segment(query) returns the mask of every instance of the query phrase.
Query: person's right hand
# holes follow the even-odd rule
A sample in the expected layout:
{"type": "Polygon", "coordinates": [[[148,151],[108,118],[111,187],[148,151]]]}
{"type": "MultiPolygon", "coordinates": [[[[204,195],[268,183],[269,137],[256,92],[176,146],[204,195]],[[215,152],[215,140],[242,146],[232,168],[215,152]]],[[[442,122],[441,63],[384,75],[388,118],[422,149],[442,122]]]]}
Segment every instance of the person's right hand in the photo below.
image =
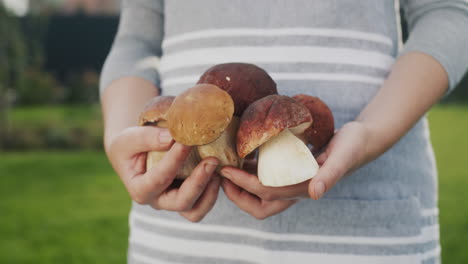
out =
{"type": "Polygon", "coordinates": [[[220,187],[220,178],[215,172],[218,162],[217,158],[207,158],[200,162],[189,177],[178,187],[171,187],[178,170],[182,165],[192,148],[173,142],[168,129],[146,126],[148,127],[131,127],[124,130],[110,141],[106,150],[111,163],[123,182],[133,200],[140,204],[147,204],[158,210],[166,210],[179,212],[184,217],[193,222],[198,222],[211,210],[215,203],[220,187]],[[151,151],[168,151],[158,165],[146,172],[146,152],[151,151]]]}

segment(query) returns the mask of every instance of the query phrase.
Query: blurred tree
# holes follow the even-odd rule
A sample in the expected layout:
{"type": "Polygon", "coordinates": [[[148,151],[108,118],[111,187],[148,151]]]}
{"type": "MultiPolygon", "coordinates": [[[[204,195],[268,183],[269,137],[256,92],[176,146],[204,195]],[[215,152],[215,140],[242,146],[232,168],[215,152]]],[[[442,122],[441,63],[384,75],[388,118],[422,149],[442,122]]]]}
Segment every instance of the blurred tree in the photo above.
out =
{"type": "Polygon", "coordinates": [[[90,104],[98,102],[99,96],[99,87],[98,89],[99,82],[99,74],[94,70],[90,69],[86,69],[82,71],[71,72],[67,75],[65,83],[68,87],[67,88],[66,101],[70,103],[81,103],[90,104]]]}
{"type": "Polygon", "coordinates": [[[57,80],[56,76],[46,70],[45,66],[47,58],[45,55],[46,38],[49,25],[49,16],[45,15],[29,15],[21,19],[21,29],[24,35],[27,36],[27,40],[24,44],[26,47],[27,57],[26,59],[27,65],[26,69],[22,72],[22,76],[19,81],[15,86],[15,90],[17,94],[17,103],[24,105],[31,105],[55,103],[63,102],[64,94],[65,96],[64,88],[57,80]]]}
{"type": "Polygon", "coordinates": [[[24,17],[20,19],[21,24],[21,28],[24,36],[27,36],[27,40],[25,44],[27,48],[27,63],[29,67],[42,68],[45,64],[45,54],[44,52],[45,48],[44,46],[48,28],[49,22],[49,16],[41,15],[29,15],[24,17]]]}
{"type": "Polygon", "coordinates": [[[10,103],[11,91],[15,83],[19,83],[21,77],[21,73],[25,70],[27,56],[26,52],[26,48],[23,35],[21,29],[19,19],[8,13],[8,12],[1,3],[0,6],[0,36],[2,36],[2,41],[0,41],[0,148],[3,148],[7,139],[8,133],[8,110],[10,103]]]}

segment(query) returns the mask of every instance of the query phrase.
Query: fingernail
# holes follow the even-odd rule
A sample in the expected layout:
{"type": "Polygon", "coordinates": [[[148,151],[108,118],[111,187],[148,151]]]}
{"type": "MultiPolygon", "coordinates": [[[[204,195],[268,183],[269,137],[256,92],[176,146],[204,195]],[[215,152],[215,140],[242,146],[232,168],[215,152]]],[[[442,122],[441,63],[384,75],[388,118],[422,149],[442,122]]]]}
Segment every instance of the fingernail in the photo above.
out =
{"type": "Polygon", "coordinates": [[[320,181],[315,184],[315,190],[316,198],[319,199],[322,197],[325,191],[325,187],[324,183],[320,181]]]}
{"type": "Polygon", "coordinates": [[[218,164],[216,162],[208,161],[207,163],[206,161],[204,168],[206,173],[208,174],[212,174],[215,170],[218,164]]]}
{"type": "Polygon", "coordinates": [[[165,129],[164,130],[160,132],[159,137],[159,141],[164,144],[170,143],[172,141],[172,137],[169,131],[170,130],[165,129]]]}

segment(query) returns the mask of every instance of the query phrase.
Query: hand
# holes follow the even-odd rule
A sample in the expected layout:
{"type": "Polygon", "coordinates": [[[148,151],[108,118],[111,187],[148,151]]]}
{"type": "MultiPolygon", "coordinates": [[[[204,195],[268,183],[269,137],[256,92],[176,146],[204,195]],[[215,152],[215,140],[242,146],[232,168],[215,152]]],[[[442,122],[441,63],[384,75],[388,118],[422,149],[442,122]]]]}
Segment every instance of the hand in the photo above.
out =
{"type": "Polygon", "coordinates": [[[310,197],[316,200],[320,199],[326,191],[330,190],[342,177],[375,158],[377,154],[371,155],[369,149],[369,143],[371,136],[369,129],[360,122],[351,122],[344,125],[334,136],[330,142],[326,147],[325,151],[317,157],[317,161],[321,166],[315,177],[310,180],[309,185],[309,193],[310,197]]]}
{"type": "Polygon", "coordinates": [[[290,186],[280,187],[271,187],[263,186],[256,175],[256,171],[257,164],[256,160],[246,160],[244,166],[245,171],[231,167],[226,167],[221,170],[221,174],[226,178],[222,180],[222,187],[227,197],[242,210],[248,213],[261,221],[266,218],[279,213],[285,210],[295,203],[297,198],[302,197],[307,197],[307,190],[308,182],[290,186]]]}
{"type": "Polygon", "coordinates": [[[362,123],[356,122],[350,122],[345,125],[336,133],[323,153],[318,156],[317,161],[320,166],[316,176],[309,181],[294,185],[282,187],[271,187],[263,186],[259,181],[255,171],[256,165],[256,161],[246,161],[245,171],[229,167],[224,168],[220,171],[226,179],[222,179],[222,187],[228,198],[232,201],[240,208],[258,219],[263,219],[286,210],[286,209],[297,201],[291,199],[307,196],[307,190],[311,198],[318,200],[345,175],[356,169],[372,159],[374,157],[367,152],[368,141],[370,137],[370,132],[362,123]]]}
{"type": "Polygon", "coordinates": [[[208,158],[200,162],[189,177],[183,181],[180,187],[171,186],[178,170],[182,165],[192,148],[174,143],[167,129],[152,127],[131,127],[124,130],[112,140],[106,149],[109,158],[115,170],[120,176],[132,199],[141,204],[148,204],[158,210],[178,211],[183,217],[193,222],[199,222],[212,208],[217,198],[221,179],[214,172],[219,162],[214,158],[208,158]],[[153,151],[168,151],[158,165],[146,172],[146,152],[153,151]]]}

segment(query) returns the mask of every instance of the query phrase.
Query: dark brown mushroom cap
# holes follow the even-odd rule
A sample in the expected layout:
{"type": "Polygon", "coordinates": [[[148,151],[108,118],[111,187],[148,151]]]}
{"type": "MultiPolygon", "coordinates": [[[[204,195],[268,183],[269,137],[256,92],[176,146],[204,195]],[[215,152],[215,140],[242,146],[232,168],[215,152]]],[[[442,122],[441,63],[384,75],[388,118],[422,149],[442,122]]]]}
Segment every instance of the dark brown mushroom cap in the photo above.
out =
{"type": "Polygon", "coordinates": [[[167,122],[169,130],[174,140],[182,144],[190,146],[197,146],[210,143],[219,137],[229,124],[233,116],[234,109],[234,105],[233,101],[228,93],[214,85],[206,84],[198,84],[182,93],[175,98],[167,114],[167,122]]]}
{"type": "Polygon", "coordinates": [[[240,117],[244,111],[250,104],[259,99],[272,94],[277,94],[276,84],[266,71],[256,65],[244,63],[227,63],[216,65],[208,69],[199,79],[198,84],[212,84],[217,86],[229,93],[233,100],[235,105],[235,115],[240,117]]]}
{"type": "Polygon", "coordinates": [[[296,128],[294,134],[300,134],[312,124],[312,118],[309,111],[306,107],[290,97],[277,95],[270,95],[259,100],[251,104],[244,112],[241,118],[240,126],[237,135],[237,150],[239,157],[243,158],[271,138],[279,134],[286,129],[291,129],[296,128]]]}
{"type": "Polygon", "coordinates": [[[305,132],[305,137],[313,146],[314,150],[319,150],[328,143],[334,134],[334,120],[332,112],[326,104],[322,100],[317,97],[302,94],[292,97],[296,100],[307,107],[311,114],[314,121],[311,127],[308,128],[305,132]]]}
{"type": "Polygon", "coordinates": [[[156,126],[158,121],[163,121],[167,120],[166,116],[167,112],[171,105],[175,97],[173,96],[158,96],[153,98],[145,105],[144,109],[141,114],[139,120],[139,125],[142,126],[151,125],[156,126]]]}

